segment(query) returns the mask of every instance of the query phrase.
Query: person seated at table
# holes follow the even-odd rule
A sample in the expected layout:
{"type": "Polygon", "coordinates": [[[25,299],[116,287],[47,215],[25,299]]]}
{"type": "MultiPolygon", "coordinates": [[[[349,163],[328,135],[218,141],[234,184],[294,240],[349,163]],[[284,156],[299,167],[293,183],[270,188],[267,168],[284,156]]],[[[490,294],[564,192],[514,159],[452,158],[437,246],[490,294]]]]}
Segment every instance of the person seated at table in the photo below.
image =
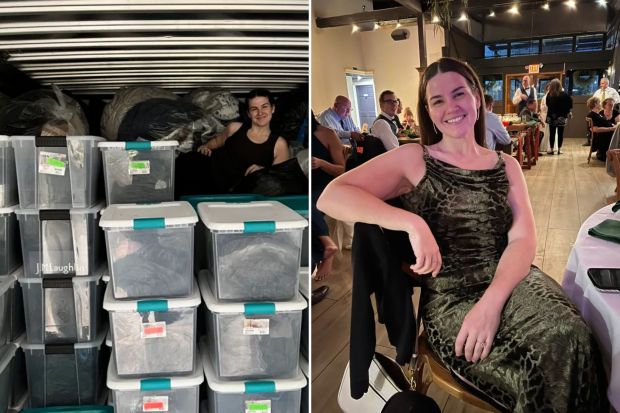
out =
{"type": "Polygon", "coordinates": [[[394,123],[396,124],[398,133],[404,129],[399,117],[403,110],[402,103],[400,99],[401,98],[397,98],[398,104],[395,116],[394,117],[394,123]]]}
{"type": "Polygon", "coordinates": [[[538,121],[540,120],[539,115],[537,111],[537,105],[536,101],[532,99],[533,100],[528,100],[526,106],[520,113],[521,119],[527,122],[534,120],[538,121]]]}
{"type": "Polygon", "coordinates": [[[381,112],[374,122],[371,128],[371,134],[381,140],[386,151],[397,148],[399,144],[397,136],[398,127],[394,119],[395,119],[398,105],[398,100],[394,92],[390,90],[384,90],[379,97],[379,101],[381,112]]]}
{"type": "Polygon", "coordinates": [[[405,107],[404,111],[403,112],[403,118],[402,125],[405,131],[406,130],[414,131],[417,126],[414,119],[414,115],[412,109],[409,107],[405,107]]]}
{"type": "Polygon", "coordinates": [[[613,98],[606,98],[602,103],[603,110],[598,113],[606,119],[606,120],[610,121],[615,124],[619,123],[620,117],[620,112],[614,109],[615,102],[613,98]]]}
{"type": "Polygon", "coordinates": [[[318,123],[333,130],[334,130],[340,139],[345,144],[349,144],[351,140],[358,141],[363,139],[360,129],[355,124],[350,114],[352,105],[350,100],[346,97],[338,94],[335,99],[332,107],[328,108],[318,115],[318,123]]]}
{"type": "Polygon", "coordinates": [[[175,189],[177,196],[198,194],[219,193],[227,193],[247,176],[259,170],[269,166],[279,164],[289,159],[289,151],[287,141],[272,131],[270,125],[275,108],[275,100],[271,92],[265,89],[254,89],[248,93],[245,99],[249,121],[243,122],[231,122],[224,131],[196,149],[197,151],[179,155],[176,160],[175,189]]]}
{"type": "Polygon", "coordinates": [[[485,140],[488,149],[495,150],[497,144],[506,145],[512,144],[512,141],[508,133],[499,116],[492,112],[494,99],[491,95],[485,94],[484,96],[486,129],[485,140]]]}
{"type": "Polygon", "coordinates": [[[611,121],[606,119],[600,114],[601,110],[601,103],[598,97],[590,97],[587,102],[587,106],[590,111],[587,116],[592,120],[592,131],[595,135],[592,140],[591,152],[597,151],[596,158],[604,163],[606,160],[606,153],[609,147],[612,138],[618,124],[615,124],[611,121]]]}
{"type": "Polygon", "coordinates": [[[590,329],[556,282],[532,264],[536,253],[536,227],[523,173],[517,159],[485,148],[485,117],[477,115],[484,110],[481,84],[471,65],[445,56],[427,67],[420,80],[418,110],[423,145],[409,144],[387,152],[333,180],[324,190],[316,206],[335,219],[373,224],[389,230],[406,232],[416,259],[410,270],[423,285],[420,306],[429,345],[442,362],[488,396],[503,403],[510,412],[608,412],[609,406],[606,395],[607,382],[598,345],[590,329]],[[392,207],[386,200],[400,198],[404,208],[392,207]]]}

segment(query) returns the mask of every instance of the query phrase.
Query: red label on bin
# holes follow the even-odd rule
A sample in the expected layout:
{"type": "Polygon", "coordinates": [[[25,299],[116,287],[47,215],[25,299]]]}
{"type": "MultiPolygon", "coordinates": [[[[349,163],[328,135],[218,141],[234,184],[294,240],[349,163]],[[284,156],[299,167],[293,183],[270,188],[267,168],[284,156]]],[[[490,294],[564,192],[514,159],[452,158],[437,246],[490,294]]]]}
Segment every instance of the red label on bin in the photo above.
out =
{"type": "Polygon", "coordinates": [[[166,337],[166,322],[155,322],[153,323],[143,323],[142,325],[141,338],[145,339],[148,338],[155,338],[166,337]]]}
{"type": "Polygon", "coordinates": [[[143,398],[143,405],[142,412],[168,412],[168,396],[147,396],[143,398]]]}

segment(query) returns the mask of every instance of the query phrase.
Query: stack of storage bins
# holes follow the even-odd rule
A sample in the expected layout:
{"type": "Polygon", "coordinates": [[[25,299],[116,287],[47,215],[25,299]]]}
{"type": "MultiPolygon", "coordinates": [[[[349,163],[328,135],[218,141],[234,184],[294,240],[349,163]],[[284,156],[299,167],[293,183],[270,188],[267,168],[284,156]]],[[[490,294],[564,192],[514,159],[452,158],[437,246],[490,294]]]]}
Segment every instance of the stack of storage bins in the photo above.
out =
{"type": "Polygon", "coordinates": [[[303,217],[281,203],[273,201],[254,201],[245,203],[206,202],[198,204],[199,215],[206,234],[207,268],[199,273],[200,290],[207,309],[207,336],[201,340],[201,351],[208,389],[207,405],[209,413],[223,413],[243,411],[264,411],[294,413],[300,411],[301,391],[307,382],[299,368],[299,355],[302,313],[307,304],[298,293],[298,281],[303,232],[308,223],[303,217]]]}
{"type": "Polygon", "coordinates": [[[104,307],[109,313],[113,355],[108,368],[107,385],[112,390],[114,408],[117,413],[159,412],[184,413],[199,413],[199,385],[204,381],[197,348],[196,326],[197,310],[201,300],[193,271],[194,226],[198,220],[196,213],[188,202],[173,202],[174,192],[174,152],[177,142],[142,142],[104,143],[100,145],[104,159],[104,170],[108,207],[104,210],[100,224],[105,233],[111,279],[104,298],[104,307]]]}
{"type": "Polygon", "coordinates": [[[96,404],[105,396],[103,386],[107,356],[102,344],[106,329],[102,311],[103,285],[101,280],[103,269],[102,233],[98,227],[100,210],[98,185],[102,159],[96,145],[102,138],[87,136],[57,137],[37,137],[15,136],[10,139],[15,155],[20,209],[16,210],[21,236],[21,249],[24,265],[19,280],[22,289],[26,326],[26,340],[21,346],[25,353],[29,393],[29,402],[32,407],[96,404]]]}

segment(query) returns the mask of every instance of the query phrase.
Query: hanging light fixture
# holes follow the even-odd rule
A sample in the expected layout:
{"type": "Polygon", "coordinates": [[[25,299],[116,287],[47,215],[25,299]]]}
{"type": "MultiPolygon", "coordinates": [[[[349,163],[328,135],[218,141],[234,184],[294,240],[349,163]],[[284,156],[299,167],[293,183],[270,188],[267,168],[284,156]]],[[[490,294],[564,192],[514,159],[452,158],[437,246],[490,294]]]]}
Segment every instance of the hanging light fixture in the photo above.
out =
{"type": "Polygon", "coordinates": [[[512,5],[512,7],[507,11],[511,14],[514,15],[518,15],[519,13],[519,9],[517,4],[516,3],[512,5]]]}
{"type": "Polygon", "coordinates": [[[550,7],[548,2],[545,2],[541,7],[543,10],[548,11],[550,10],[550,7]]]}
{"type": "Polygon", "coordinates": [[[606,0],[597,0],[597,4],[602,7],[605,7],[607,4],[606,0]]]}
{"type": "Polygon", "coordinates": [[[396,27],[397,29],[401,27],[402,25],[398,19],[397,22],[396,27]]]}
{"type": "Polygon", "coordinates": [[[494,10],[491,10],[487,17],[490,17],[491,18],[496,16],[494,10]]]}
{"type": "Polygon", "coordinates": [[[573,10],[577,8],[576,1],[574,0],[567,0],[565,3],[565,4],[569,9],[573,9],[573,10]]]}
{"type": "Polygon", "coordinates": [[[438,15],[433,15],[431,21],[431,23],[440,23],[440,19],[438,15]]]}
{"type": "Polygon", "coordinates": [[[468,19],[467,15],[465,11],[463,11],[460,16],[458,20],[459,21],[467,21],[468,19]]]}

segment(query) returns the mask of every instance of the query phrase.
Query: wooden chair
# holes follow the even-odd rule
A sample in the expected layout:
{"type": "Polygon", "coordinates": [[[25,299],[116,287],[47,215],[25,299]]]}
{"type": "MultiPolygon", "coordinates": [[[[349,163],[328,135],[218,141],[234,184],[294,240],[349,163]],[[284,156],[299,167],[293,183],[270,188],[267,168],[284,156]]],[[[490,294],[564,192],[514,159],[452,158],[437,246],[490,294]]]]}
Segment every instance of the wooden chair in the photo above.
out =
{"type": "Polygon", "coordinates": [[[615,174],[617,185],[615,190],[616,194],[616,200],[620,200],[620,149],[611,149],[607,151],[607,160],[612,163],[613,169],[615,174]]]}
{"type": "Polygon", "coordinates": [[[590,141],[591,145],[589,146],[588,153],[587,162],[589,165],[593,151],[592,147],[593,148],[596,148],[595,144],[596,142],[596,133],[594,133],[593,128],[593,123],[591,118],[590,117],[586,117],[586,123],[589,131],[590,137],[590,141]]]}

